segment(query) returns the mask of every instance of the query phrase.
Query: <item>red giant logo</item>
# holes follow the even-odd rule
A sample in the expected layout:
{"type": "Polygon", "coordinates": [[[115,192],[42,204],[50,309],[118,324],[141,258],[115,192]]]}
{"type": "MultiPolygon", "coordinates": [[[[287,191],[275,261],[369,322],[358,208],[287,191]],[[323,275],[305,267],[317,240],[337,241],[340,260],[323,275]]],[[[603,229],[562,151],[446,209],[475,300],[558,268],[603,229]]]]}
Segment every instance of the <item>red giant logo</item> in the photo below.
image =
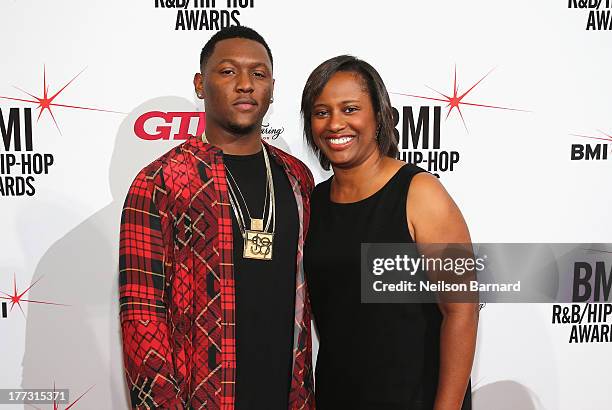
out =
{"type": "Polygon", "coordinates": [[[152,111],[143,114],[134,122],[134,132],[140,138],[146,140],[160,140],[158,139],[169,140],[171,136],[175,140],[185,140],[193,136],[189,131],[190,125],[192,120],[197,118],[197,128],[195,136],[200,136],[204,133],[205,127],[205,112],[172,112],[152,111]],[[178,131],[173,134],[172,131],[173,125],[178,125],[178,131]]]}

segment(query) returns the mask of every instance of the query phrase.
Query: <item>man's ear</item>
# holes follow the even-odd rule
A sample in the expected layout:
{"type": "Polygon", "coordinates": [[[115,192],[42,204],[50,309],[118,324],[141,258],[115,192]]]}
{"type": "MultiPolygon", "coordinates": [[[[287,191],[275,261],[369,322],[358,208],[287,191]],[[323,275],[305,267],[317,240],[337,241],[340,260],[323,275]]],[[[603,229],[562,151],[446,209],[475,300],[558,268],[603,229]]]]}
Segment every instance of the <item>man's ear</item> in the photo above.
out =
{"type": "Polygon", "coordinates": [[[198,98],[203,99],[205,98],[204,92],[203,81],[203,75],[199,72],[194,75],[193,83],[195,92],[198,97],[198,98]]]}

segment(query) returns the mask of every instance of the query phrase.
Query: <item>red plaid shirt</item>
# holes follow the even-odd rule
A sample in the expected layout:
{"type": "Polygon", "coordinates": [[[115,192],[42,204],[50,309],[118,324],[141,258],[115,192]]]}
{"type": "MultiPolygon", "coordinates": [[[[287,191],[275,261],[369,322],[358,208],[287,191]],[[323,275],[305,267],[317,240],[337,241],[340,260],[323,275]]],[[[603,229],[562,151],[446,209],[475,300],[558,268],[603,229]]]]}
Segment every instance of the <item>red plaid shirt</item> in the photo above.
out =
{"type": "MultiPolygon", "coordinates": [[[[133,409],[217,409],[230,410],[234,408],[236,363],[235,340],[235,294],[232,259],[232,220],[222,155],[219,149],[196,138],[191,138],[142,170],[132,184],[123,208],[120,239],[120,313],[123,341],[125,371],[133,409]]],[[[298,207],[300,227],[296,260],[297,267],[293,369],[289,402],[289,409],[314,409],[311,354],[310,310],[302,264],[303,241],[308,228],[310,209],[309,197],[314,184],[311,173],[302,162],[280,150],[268,145],[272,158],[283,166],[293,189],[298,207]]]]}

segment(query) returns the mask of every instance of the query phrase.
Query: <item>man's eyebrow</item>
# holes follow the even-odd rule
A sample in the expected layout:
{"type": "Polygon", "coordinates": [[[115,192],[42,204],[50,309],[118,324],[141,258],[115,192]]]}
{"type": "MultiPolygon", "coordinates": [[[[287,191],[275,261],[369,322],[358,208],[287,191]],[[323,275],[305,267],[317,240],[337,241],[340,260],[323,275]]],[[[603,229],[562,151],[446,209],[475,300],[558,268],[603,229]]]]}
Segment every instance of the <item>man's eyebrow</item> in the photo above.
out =
{"type": "MultiPolygon", "coordinates": [[[[220,65],[225,63],[229,63],[237,66],[241,65],[237,60],[229,58],[224,58],[217,63],[217,65],[220,65]]],[[[269,68],[267,64],[264,62],[258,61],[254,61],[256,62],[249,63],[248,66],[251,67],[255,67],[262,66],[266,68],[269,68]]]]}

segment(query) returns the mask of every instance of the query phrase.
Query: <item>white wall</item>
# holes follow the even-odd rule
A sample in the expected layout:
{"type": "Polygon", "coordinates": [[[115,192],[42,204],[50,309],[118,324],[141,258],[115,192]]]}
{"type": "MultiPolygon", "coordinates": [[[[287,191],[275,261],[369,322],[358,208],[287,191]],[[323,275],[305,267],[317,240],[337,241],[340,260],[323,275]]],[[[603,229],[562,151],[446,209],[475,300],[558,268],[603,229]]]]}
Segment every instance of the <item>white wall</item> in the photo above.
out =
{"type": "MultiPolygon", "coordinates": [[[[267,118],[272,127],[285,128],[280,138],[271,142],[289,150],[309,164],[318,182],[327,177],[303,144],[299,114],[300,93],[310,71],[323,60],[346,52],[367,60],[378,69],[391,92],[439,98],[427,85],[445,94],[452,93],[455,65],[461,94],[494,67],[494,71],[465,97],[465,102],[520,109],[526,112],[461,105],[468,132],[455,108],[446,120],[446,103],[393,94],[395,108],[442,105],[441,149],[461,153],[454,171],[442,173],[440,178],[463,211],[475,242],[612,242],[610,160],[570,161],[570,144],[606,143],[570,135],[604,136],[597,129],[612,134],[610,91],[612,87],[611,31],[585,31],[589,11],[569,9],[567,1],[403,1],[319,1],[297,2],[254,0],[254,7],[240,10],[239,21],[258,30],[268,40],[274,55],[276,80],[274,102],[267,118]]],[[[116,300],[118,232],[121,204],[135,172],[180,141],[144,141],[133,134],[134,121],[148,111],[194,111],[202,109],[192,90],[191,78],[198,69],[199,50],[214,31],[175,31],[176,11],[154,7],[155,1],[110,1],[98,2],[10,0],[0,3],[0,31],[1,37],[0,96],[30,99],[13,85],[42,97],[44,65],[51,95],[85,67],[85,71],[59,95],[54,102],[117,111],[125,114],[52,107],[61,135],[47,110],[33,125],[34,152],[53,154],[55,162],[47,175],[36,176],[34,197],[1,197],[0,290],[12,294],[14,275],[19,291],[41,278],[24,298],[68,304],[62,307],[23,302],[24,316],[16,307],[0,320],[1,388],[70,388],[73,399],[94,385],[76,408],[96,409],[111,398],[110,408],[125,408],[116,300]]],[[[550,305],[488,305],[482,310],[477,356],[473,373],[474,409],[604,409],[612,401],[606,369],[612,365],[610,344],[568,344],[569,328],[551,324],[550,305]]],[[[0,99],[0,107],[6,118],[11,107],[36,108],[36,104],[0,99]]],[[[218,10],[225,9],[225,1],[217,1],[218,10]]]]}

